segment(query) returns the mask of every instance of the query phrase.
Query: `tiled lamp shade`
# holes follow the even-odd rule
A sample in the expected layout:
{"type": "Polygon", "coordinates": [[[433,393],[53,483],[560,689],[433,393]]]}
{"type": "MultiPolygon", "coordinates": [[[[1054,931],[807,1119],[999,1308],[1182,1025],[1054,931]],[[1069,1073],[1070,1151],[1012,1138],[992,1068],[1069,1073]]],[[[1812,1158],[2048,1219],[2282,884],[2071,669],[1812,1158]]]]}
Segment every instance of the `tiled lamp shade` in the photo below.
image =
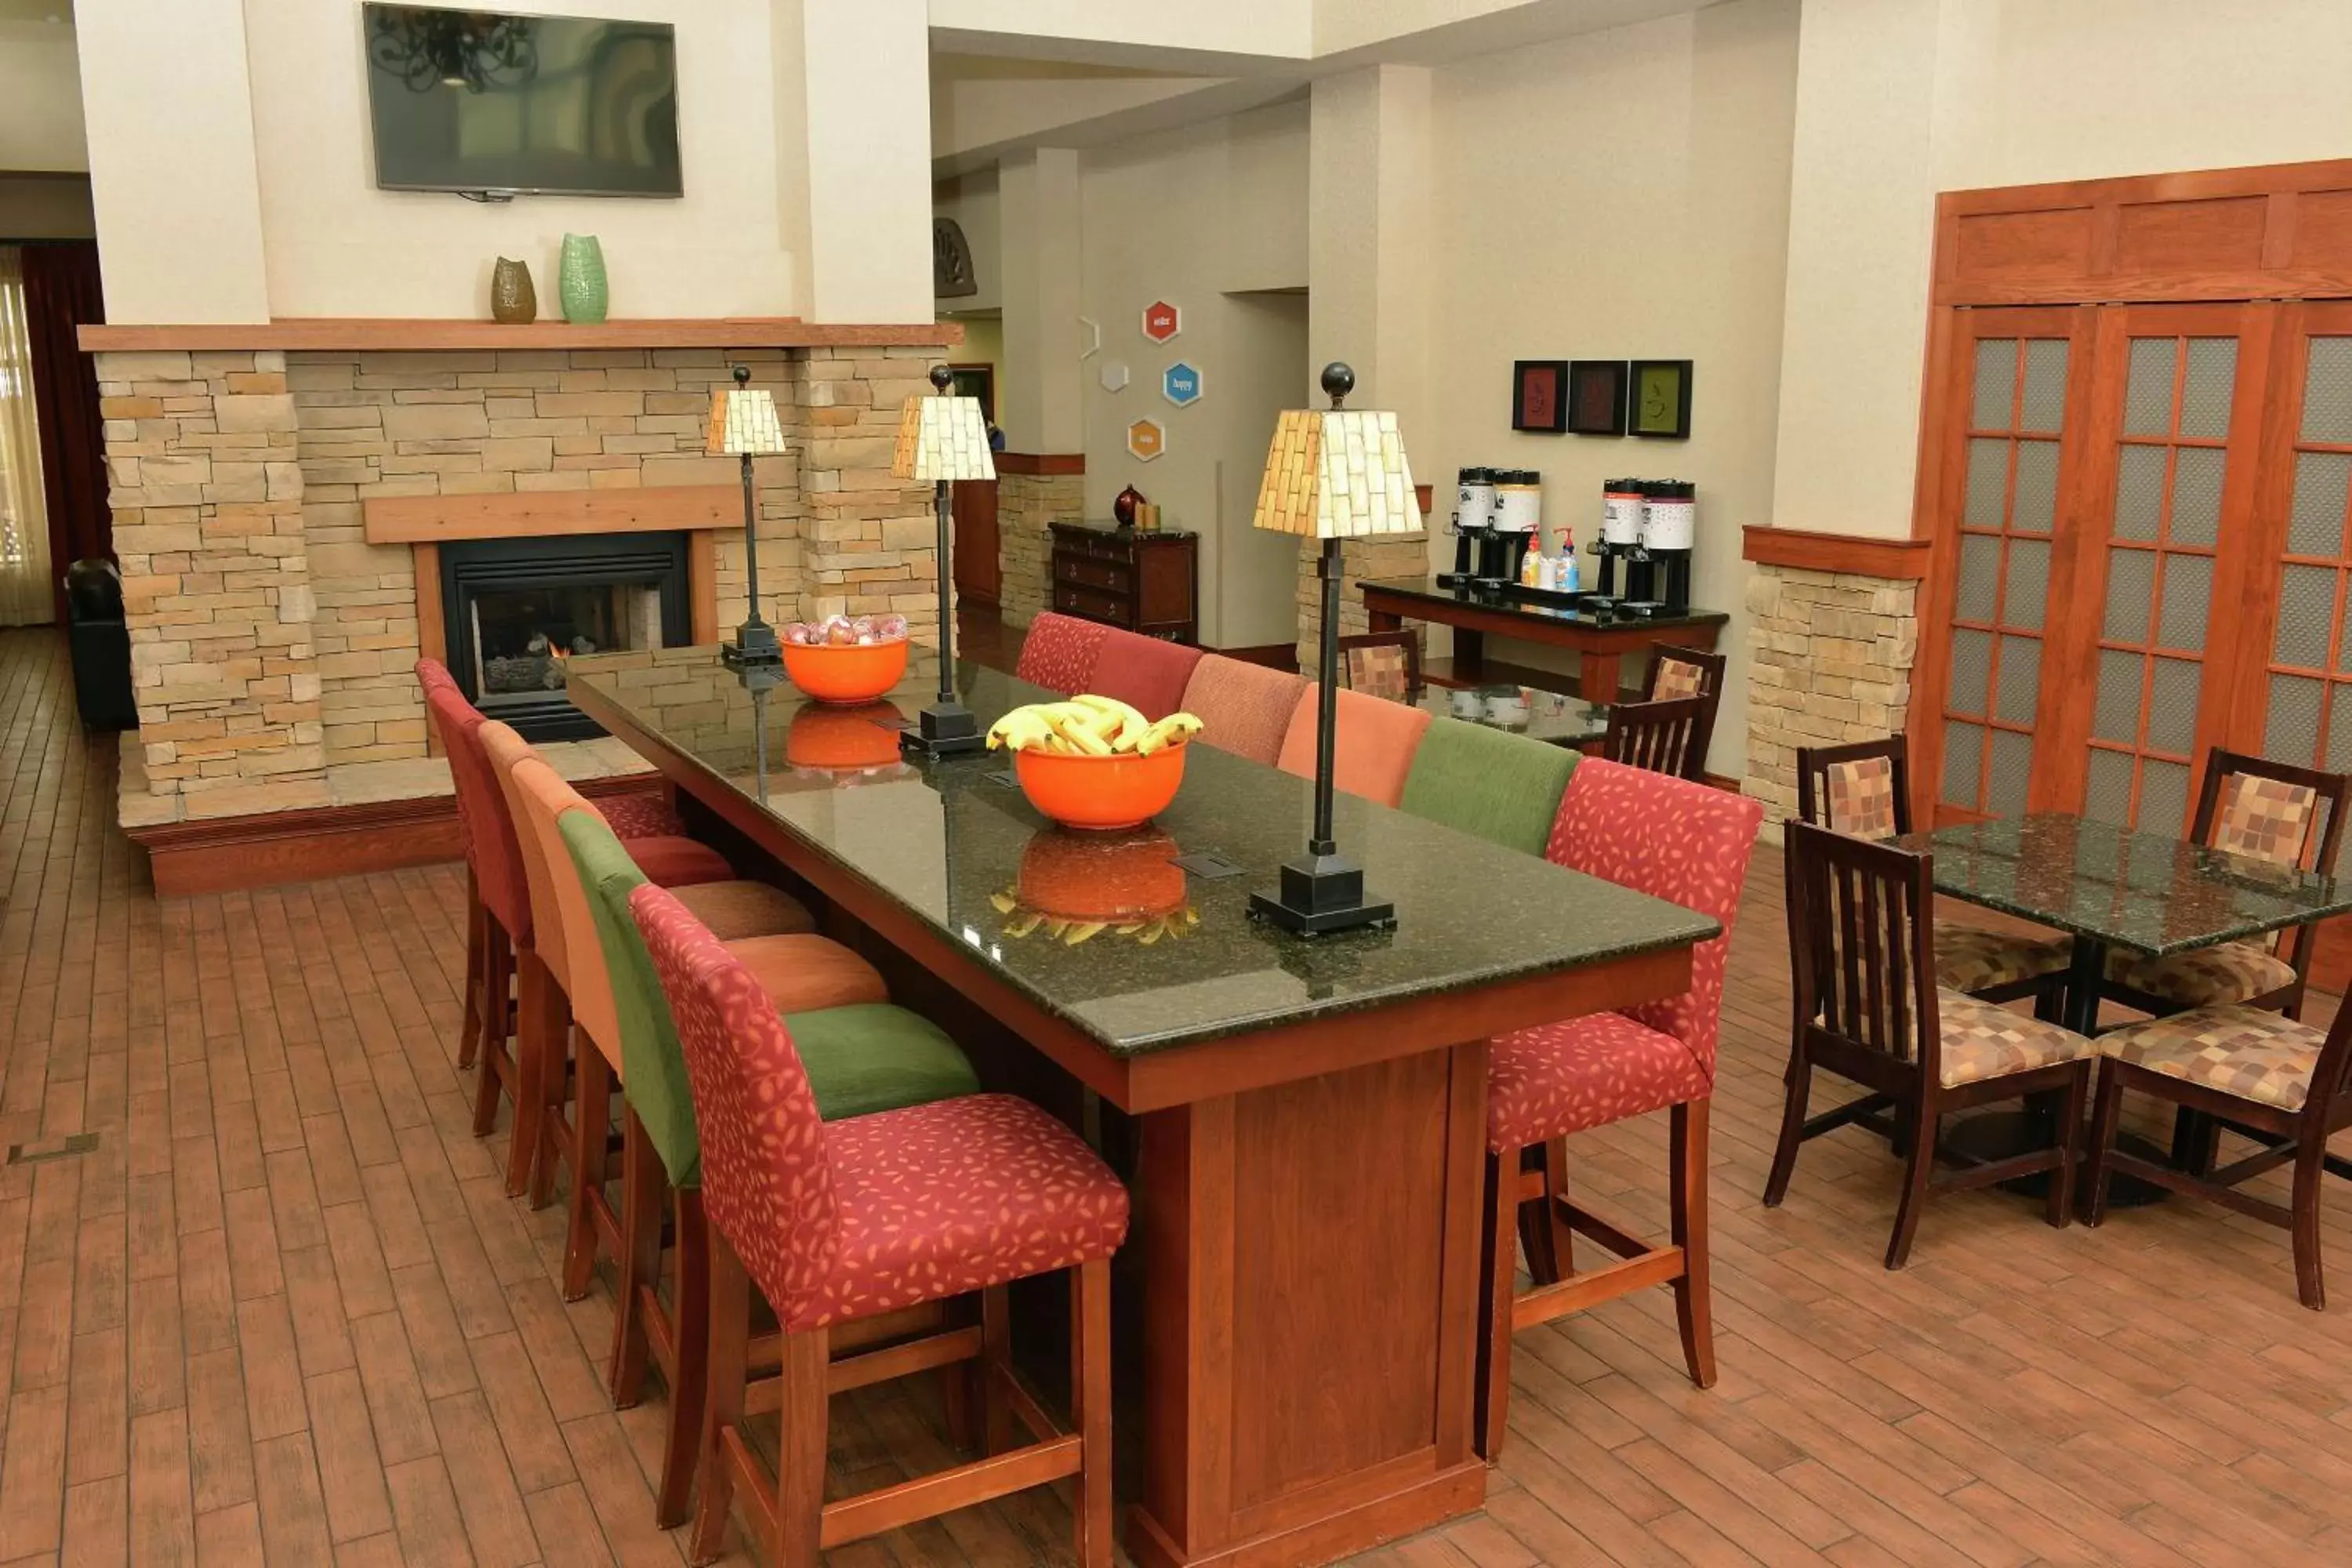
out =
{"type": "Polygon", "coordinates": [[[1336,409],[1282,412],[1270,449],[1254,518],[1255,528],[1308,537],[1345,539],[1416,531],[1423,526],[1394,413],[1336,409]]]}
{"type": "Polygon", "coordinates": [[[903,406],[891,471],[896,479],[926,482],[995,479],[985,417],[977,398],[942,395],[910,396],[903,406]]]}
{"type": "Polygon", "coordinates": [[[707,435],[706,454],[716,456],[770,456],[786,452],[784,435],[772,395],[768,389],[739,384],[714,391],[707,435]]]}

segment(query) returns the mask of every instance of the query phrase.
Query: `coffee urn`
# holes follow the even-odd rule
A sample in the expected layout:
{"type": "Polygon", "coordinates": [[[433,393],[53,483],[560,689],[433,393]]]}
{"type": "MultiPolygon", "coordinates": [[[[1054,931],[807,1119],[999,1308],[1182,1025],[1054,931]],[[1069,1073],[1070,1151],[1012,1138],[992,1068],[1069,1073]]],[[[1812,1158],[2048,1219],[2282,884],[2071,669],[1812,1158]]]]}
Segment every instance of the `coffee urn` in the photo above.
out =
{"type": "Polygon", "coordinates": [[[1475,583],[1490,538],[1496,497],[1493,470],[1482,468],[1464,468],[1457,471],[1457,505],[1451,528],[1455,537],[1454,570],[1437,578],[1441,586],[1467,587],[1475,583]]]}
{"type": "Polygon", "coordinates": [[[1644,482],[1632,478],[1605,480],[1601,525],[1593,548],[1598,558],[1597,597],[1601,604],[1636,596],[1630,591],[1628,561],[1641,541],[1646,500],[1644,482]]]}
{"type": "Polygon", "coordinates": [[[1650,591],[1641,596],[1657,600],[1661,613],[1676,616],[1689,609],[1692,558],[1695,543],[1696,514],[1696,484],[1676,479],[1652,483],[1646,504],[1643,547],[1649,559],[1650,591]]]}

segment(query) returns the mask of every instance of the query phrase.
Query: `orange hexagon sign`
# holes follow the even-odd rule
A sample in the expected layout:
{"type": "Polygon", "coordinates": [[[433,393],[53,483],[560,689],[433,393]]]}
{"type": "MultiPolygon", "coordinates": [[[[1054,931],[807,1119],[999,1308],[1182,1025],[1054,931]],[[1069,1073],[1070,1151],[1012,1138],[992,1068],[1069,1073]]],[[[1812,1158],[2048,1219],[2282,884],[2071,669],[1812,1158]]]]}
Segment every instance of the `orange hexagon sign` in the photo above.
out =
{"type": "Polygon", "coordinates": [[[1181,309],[1174,304],[1158,300],[1144,309],[1141,319],[1141,332],[1149,340],[1156,343],[1165,343],[1181,331],[1181,309]]]}
{"type": "Polygon", "coordinates": [[[1127,447],[1131,456],[1143,462],[1154,459],[1164,453],[1165,431],[1159,422],[1147,418],[1135,421],[1127,428],[1127,447]]]}

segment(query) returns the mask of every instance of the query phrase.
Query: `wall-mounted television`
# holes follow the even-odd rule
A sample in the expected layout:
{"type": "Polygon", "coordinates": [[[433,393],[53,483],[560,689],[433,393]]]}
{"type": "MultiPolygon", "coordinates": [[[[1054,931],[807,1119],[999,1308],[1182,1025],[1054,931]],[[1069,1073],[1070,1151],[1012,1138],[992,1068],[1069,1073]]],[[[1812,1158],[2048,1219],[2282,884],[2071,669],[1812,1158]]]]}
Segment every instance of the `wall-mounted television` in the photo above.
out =
{"type": "Polygon", "coordinates": [[[544,194],[677,197],[682,194],[674,28],[665,24],[368,3],[362,11],[377,185],[381,188],[488,195],[544,194]]]}

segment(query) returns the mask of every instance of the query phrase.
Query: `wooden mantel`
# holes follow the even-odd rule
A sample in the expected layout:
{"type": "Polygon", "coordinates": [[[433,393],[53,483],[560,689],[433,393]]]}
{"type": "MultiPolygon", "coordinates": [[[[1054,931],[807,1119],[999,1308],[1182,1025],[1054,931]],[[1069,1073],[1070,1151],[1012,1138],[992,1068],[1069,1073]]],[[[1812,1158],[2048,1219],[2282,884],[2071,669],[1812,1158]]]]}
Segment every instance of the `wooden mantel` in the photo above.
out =
{"type": "Polygon", "coordinates": [[[964,338],[961,325],[950,321],[896,324],[809,323],[795,318],[640,319],[579,326],[558,320],[515,326],[477,320],[343,318],[281,318],[257,323],[85,325],[79,330],[79,347],[86,352],[225,351],[270,350],[395,352],[494,350],[721,349],[838,347],[953,347],[964,338]]]}

